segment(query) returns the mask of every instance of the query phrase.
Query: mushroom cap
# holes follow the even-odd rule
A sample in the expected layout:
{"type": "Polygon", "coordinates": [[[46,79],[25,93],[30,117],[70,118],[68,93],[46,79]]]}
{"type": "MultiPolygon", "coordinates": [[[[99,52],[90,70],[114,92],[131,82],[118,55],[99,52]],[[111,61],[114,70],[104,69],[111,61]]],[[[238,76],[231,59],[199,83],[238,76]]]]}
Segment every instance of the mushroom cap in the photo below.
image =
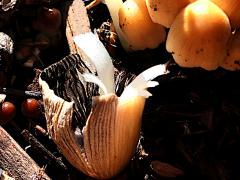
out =
{"type": "Polygon", "coordinates": [[[226,13],[229,18],[232,28],[239,28],[240,26],[240,1],[238,0],[210,0],[213,2],[218,6],[226,13]]]}
{"type": "Polygon", "coordinates": [[[229,50],[226,59],[221,63],[221,67],[223,67],[225,69],[233,71],[238,70],[240,70],[240,31],[238,31],[234,34],[229,46],[229,50]]]}
{"type": "Polygon", "coordinates": [[[227,48],[228,42],[231,36],[231,29],[228,17],[226,15],[220,8],[210,1],[206,0],[199,0],[192,3],[185,7],[178,15],[174,21],[169,31],[166,44],[166,48],[168,52],[171,52],[177,64],[184,67],[201,67],[207,70],[213,70],[217,68],[225,58],[227,54],[227,48]]]}
{"type": "Polygon", "coordinates": [[[159,24],[153,23],[148,13],[146,5],[144,0],[128,0],[123,3],[123,4],[119,11],[119,21],[120,27],[125,35],[130,47],[130,49],[135,50],[143,50],[147,48],[151,48],[151,49],[155,48],[160,44],[166,40],[166,32],[165,28],[161,25],[159,24]]]}
{"type": "Polygon", "coordinates": [[[149,14],[153,22],[157,23],[169,28],[177,15],[182,9],[190,3],[194,1],[196,0],[193,0],[153,0],[146,0],[146,3],[149,14]]]}
{"type": "MultiPolygon", "coordinates": [[[[96,179],[109,179],[121,172],[128,163],[134,154],[139,138],[141,126],[142,114],[145,103],[145,97],[139,96],[133,93],[129,93],[134,89],[129,88],[127,93],[119,97],[112,93],[104,95],[98,96],[98,88],[94,83],[88,82],[83,77],[84,73],[93,73],[86,64],[86,60],[82,60],[78,54],[72,54],[44,69],[41,73],[39,79],[39,84],[41,88],[48,132],[50,136],[65,157],[75,168],[96,179]],[[54,83],[50,87],[49,84],[54,81],[54,83]]],[[[119,85],[124,85],[127,80],[122,80],[119,85]]],[[[145,73],[145,78],[141,79],[149,80],[145,73]]],[[[128,76],[124,76],[124,78],[128,79],[128,76]]],[[[154,72],[152,74],[160,74],[154,72]]]]}

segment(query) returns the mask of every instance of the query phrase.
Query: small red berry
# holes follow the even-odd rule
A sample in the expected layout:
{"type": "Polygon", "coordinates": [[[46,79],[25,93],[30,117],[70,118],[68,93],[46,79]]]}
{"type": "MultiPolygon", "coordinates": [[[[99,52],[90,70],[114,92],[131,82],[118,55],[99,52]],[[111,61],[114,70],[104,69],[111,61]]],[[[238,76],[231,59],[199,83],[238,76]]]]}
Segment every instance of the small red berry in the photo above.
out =
{"type": "Polygon", "coordinates": [[[10,102],[3,102],[0,106],[0,125],[6,124],[9,121],[13,119],[16,113],[16,109],[14,104],[10,102]]]}
{"type": "Polygon", "coordinates": [[[40,110],[40,102],[39,104],[38,100],[31,98],[27,99],[22,102],[21,108],[23,115],[28,116],[26,117],[37,118],[39,116],[41,111],[40,110]]]}
{"type": "Polygon", "coordinates": [[[59,10],[55,8],[43,8],[39,13],[36,20],[34,21],[33,22],[33,27],[37,30],[43,32],[52,34],[58,31],[61,25],[62,20],[62,16],[60,10],[59,10]]]}

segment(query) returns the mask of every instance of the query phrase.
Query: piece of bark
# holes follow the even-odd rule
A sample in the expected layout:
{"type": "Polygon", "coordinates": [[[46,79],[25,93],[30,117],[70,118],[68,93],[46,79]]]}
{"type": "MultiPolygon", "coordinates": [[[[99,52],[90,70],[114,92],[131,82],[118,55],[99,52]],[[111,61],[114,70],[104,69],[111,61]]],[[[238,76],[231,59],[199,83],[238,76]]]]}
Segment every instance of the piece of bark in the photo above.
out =
{"type": "Polygon", "coordinates": [[[42,180],[50,180],[50,178],[44,173],[43,169],[38,166],[35,161],[32,160],[30,156],[26,153],[14,139],[0,126],[0,165],[1,169],[7,171],[9,175],[17,180],[36,180],[40,178],[42,180]]]}
{"type": "Polygon", "coordinates": [[[90,23],[86,8],[84,2],[81,0],[73,0],[70,5],[69,2],[66,3],[65,8],[66,17],[63,19],[66,19],[65,32],[70,52],[70,54],[79,54],[81,58],[89,69],[94,72],[95,68],[89,59],[83,51],[79,48],[77,46],[74,42],[74,36],[81,34],[83,34],[91,31],[90,23]]]}
{"type": "Polygon", "coordinates": [[[184,174],[184,172],[182,170],[175,167],[170,164],[158,161],[159,160],[155,160],[151,162],[151,168],[154,172],[163,177],[170,178],[175,178],[181,176],[185,175],[184,174]]]}
{"type": "Polygon", "coordinates": [[[86,33],[91,31],[90,26],[90,24],[85,6],[83,1],[81,0],[74,0],[70,6],[69,7],[67,15],[66,24],[66,35],[70,50],[71,53],[77,53],[81,55],[82,53],[73,41],[73,37],[80,34],[86,33]]]}

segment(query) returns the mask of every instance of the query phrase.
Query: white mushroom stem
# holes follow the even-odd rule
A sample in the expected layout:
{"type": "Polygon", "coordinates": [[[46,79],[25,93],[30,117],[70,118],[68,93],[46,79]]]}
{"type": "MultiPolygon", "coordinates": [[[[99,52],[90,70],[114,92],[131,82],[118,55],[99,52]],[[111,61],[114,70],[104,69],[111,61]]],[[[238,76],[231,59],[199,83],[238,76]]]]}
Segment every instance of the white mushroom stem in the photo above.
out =
{"type": "Polygon", "coordinates": [[[110,13],[111,17],[112,18],[115,29],[118,35],[118,37],[123,47],[126,51],[129,51],[129,45],[119,25],[119,18],[118,14],[119,10],[121,7],[123,3],[123,1],[121,0],[105,0],[105,4],[106,4],[110,13]]]}
{"type": "MultiPolygon", "coordinates": [[[[114,67],[111,60],[110,56],[104,46],[98,38],[98,37],[91,32],[83,34],[74,37],[75,44],[76,43],[90,59],[95,66],[98,74],[98,78],[92,74],[84,74],[82,75],[86,81],[95,83],[100,87],[102,94],[106,94],[115,93],[114,88],[114,67]]],[[[146,90],[149,87],[154,87],[158,85],[158,83],[152,80],[158,76],[162,75],[167,73],[165,65],[156,65],[146,70],[136,77],[125,89],[120,98],[128,98],[130,93],[133,96],[141,96],[147,98],[152,95],[146,90]]]]}
{"type": "Polygon", "coordinates": [[[124,90],[121,96],[121,98],[128,98],[130,93],[133,96],[141,96],[147,98],[150,96],[152,96],[153,95],[146,90],[146,89],[150,87],[154,87],[158,85],[158,82],[154,81],[150,81],[157,77],[164,74],[168,73],[168,71],[166,69],[166,65],[162,64],[164,65],[157,65],[150,68],[144,71],[135,78],[124,90]]]}
{"type": "MultiPolygon", "coordinates": [[[[104,46],[99,39],[97,35],[92,33],[93,32],[87,32],[87,33],[76,36],[74,38],[75,43],[79,46],[79,48],[83,50],[83,51],[89,58],[95,66],[98,76],[101,81],[105,86],[105,90],[101,92],[100,93],[100,94],[113,93],[115,92],[114,87],[114,69],[111,58],[104,46]]],[[[88,81],[86,78],[84,80],[88,81]]],[[[98,84],[100,83],[95,83],[98,84]]]]}

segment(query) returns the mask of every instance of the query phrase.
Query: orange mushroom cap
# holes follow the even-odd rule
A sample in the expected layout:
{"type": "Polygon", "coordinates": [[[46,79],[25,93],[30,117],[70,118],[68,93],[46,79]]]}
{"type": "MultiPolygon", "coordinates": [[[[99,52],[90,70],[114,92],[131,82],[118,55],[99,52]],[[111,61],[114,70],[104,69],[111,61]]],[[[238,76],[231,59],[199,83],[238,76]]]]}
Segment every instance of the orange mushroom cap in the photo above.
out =
{"type": "Polygon", "coordinates": [[[207,0],[199,0],[192,3],[185,7],[178,15],[174,21],[172,25],[168,34],[166,45],[167,50],[172,53],[175,60],[180,66],[187,67],[201,67],[208,70],[213,70],[217,68],[222,62],[225,58],[227,54],[227,50],[228,42],[231,36],[231,29],[228,17],[226,15],[219,7],[212,2],[207,0]]]}
{"type": "Polygon", "coordinates": [[[190,3],[196,0],[146,0],[146,4],[148,9],[149,14],[153,22],[161,24],[164,26],[169,28],[174,20],[175,18],[182,9],[190,3]]]}
{"type": "Polygon", "coordinates": [[[119,10],[119,21],[120,27],[126,38],[130,46],[130,49],[135,50],[142,50],[147,48],[151,48],[151,49],[155,48],[160,44],[166,40],[166,33],[165,29],[162,25],[154,23],[152,21],[148,13],[146,5],[144,0],[128,0],[124,2],[122,6],[119,10]]]}

